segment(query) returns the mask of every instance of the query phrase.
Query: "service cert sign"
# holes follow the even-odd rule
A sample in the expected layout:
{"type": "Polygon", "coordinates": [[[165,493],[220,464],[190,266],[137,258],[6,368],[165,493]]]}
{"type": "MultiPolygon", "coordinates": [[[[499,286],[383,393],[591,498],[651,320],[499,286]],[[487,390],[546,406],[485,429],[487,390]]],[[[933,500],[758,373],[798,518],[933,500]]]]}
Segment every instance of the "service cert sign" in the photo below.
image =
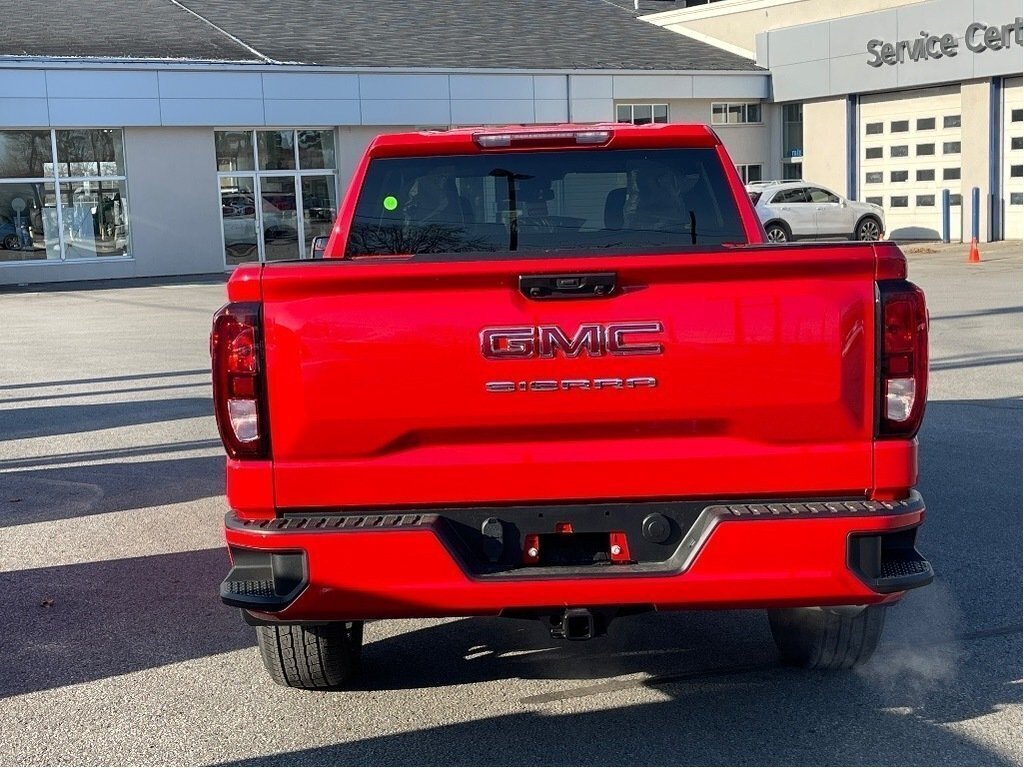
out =
{"type": "MultiPolygon", "coordinates": [[[[866,47],[869,54],[867,64],[875,68],[911,61],[916,62],[955,56],[959,54],[961,38],[951,33],[937,35],[922,30],[917,38],[888,42],[878,39],[869,40],[866,47]]],[[[1013,46],[1021,47],[1024,43],[1024,18],[1018,16],[1011,24],[993,25],[981,22],[972,22],[964,31],[962,38],[964,46],[970,51],[977,54],[990,50],[996,51],[1013,46]]]]}

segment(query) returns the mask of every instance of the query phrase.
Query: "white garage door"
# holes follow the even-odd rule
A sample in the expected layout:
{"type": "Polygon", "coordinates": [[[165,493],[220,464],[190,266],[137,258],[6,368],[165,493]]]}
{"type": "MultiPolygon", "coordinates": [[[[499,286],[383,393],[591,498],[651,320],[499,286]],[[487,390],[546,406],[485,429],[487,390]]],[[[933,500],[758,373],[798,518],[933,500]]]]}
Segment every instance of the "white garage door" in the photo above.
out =
{"type": "Polygon", "coordinates": [[[1003,192],[1003,238],[1008,239],[1021,239],[1024,234],[1024,90],[1021,77],[1004,79],[1003,90],[1004,95],[1003,108],[1002,186],[1003,192]]]}
{"type": "Polygon", "coordinates": [[[951,238],[960,239],[963,201],[961,195],[961,99],[959,86],[947,87],[861,97],[859,111],[859,146],[858,181],[859,199],[882,205],[885,211],[887,238],[939,239],[941,234],[942,189],[951,191],[951,238]]]}

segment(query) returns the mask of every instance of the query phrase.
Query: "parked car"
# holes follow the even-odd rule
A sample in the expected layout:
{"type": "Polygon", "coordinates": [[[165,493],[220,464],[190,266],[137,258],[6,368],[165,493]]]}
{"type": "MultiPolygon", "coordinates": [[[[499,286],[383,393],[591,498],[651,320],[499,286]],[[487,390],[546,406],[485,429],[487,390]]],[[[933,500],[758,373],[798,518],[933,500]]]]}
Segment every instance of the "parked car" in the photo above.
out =
{"type": "Polygon", "coordinates": [[[18,250],[20,246],[20,242],[16,227],[7,217],[0,215],[0,246],[7,250],[18,250]]]}
{"type": "Polygon", "coordinates": [[[799,239],[824,238],[842,238],[865,241],[878,241],[885,231],[884,212],[880,206],[849,200],[825,187],[800,180],[757,182],[747,184],[746,188],[764,228],[768,242],[785,242],[799,239]]]}

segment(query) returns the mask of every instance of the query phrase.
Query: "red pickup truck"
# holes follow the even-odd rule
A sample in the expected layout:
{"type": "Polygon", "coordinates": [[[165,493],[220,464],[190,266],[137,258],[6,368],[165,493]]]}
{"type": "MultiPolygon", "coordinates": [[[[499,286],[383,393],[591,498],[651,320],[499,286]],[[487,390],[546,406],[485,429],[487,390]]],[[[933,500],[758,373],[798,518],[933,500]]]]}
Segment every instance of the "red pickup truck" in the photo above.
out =
{"type": "Polygon", "coordinates": [[[923,291],[906,280],[906,259],[891,242],[770,246],[720,139],[705,125],[599,125],[466,129],[381,136],[371,143],[357,170],[321,260],[240,266],[228,282],[228,302],[214,317],[211,344],[216,417],[228,456],[226,538],[232,565],[219,593],[255,627],[263,660],[275,682],[301,688],[341,687],[356,674],[366,620],[477,615],[541,619],[556,637],[579,641],[603,633],[613,618],[651,610],[765,608],[783,661],[810,667],[843,669],[868,659],[878,642],[886,606],[932,579],[932,567],[914,548],[925,505],[916,491],[918,432],[926,401],[928,321],[923,291]]]}

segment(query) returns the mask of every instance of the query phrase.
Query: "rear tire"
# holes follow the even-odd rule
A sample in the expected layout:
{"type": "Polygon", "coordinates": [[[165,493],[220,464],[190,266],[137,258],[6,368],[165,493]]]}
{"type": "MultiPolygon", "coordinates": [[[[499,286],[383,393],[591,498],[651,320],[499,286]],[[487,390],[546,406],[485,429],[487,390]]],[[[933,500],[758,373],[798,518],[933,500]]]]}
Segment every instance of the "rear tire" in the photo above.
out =
{"type": "Polygon", "coordinates": [[[766,236],[769,243],[780,243],[787,242],[792,238],[787,227],[779,222],[773,222],[765,227],[766,236]]]}
{"type": "Polygon", "coordinates": [[[363,622],[339,622],[322,625],[266,625],[255,627],[262,661],[271,678],[279,685],[310,690],[330,690],[343,687],[355,677],[360,665],[363,630],[363,622]]]}
{"type": "Polygon", "coordinates": [[[869,606],[859,610],[854,607],[768,609],[768,616],[772,634],[784,663],[810,669],[848,669],[866,662],[876,650],[884,624],[886,606],[869,606]]]}

